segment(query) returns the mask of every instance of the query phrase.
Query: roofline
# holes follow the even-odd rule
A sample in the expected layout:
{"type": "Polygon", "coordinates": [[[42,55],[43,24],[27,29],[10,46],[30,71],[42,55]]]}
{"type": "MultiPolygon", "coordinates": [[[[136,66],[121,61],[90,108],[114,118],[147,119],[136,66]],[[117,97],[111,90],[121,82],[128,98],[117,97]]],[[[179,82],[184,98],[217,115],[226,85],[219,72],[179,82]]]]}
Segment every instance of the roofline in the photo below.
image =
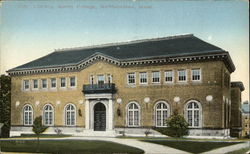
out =
{"type": "Polygon", "coordinates": [[[246,90],[245,89],[245,88],[242,82],[240,81],[233,81],[235,82],[231,82],[231,87],[234,88],[238,88],[242,91],[246,90]]]}
{"type": "MultiPolygon", "coordinates": [[[[218,51],[223,51],[221,50],[210,50],[206,52],[208,53],[195,53],[189,54],[191,53],[176,54],[172,54],[164,55],[150,56],[146,57],[134,58],[118,59],[107,55],[99,52],[96,52],[88,57],[84,59],[79,62],[75,63],[71,63],[58,65],[54,65],[40,66],[36,67],[22,68],[18,68],[16,67],[6,71],[8,74],[8,72],[17,71],[28,70],[37,69],[46,68],[61,67],[77,65],[91,58],[92,57],[99,55],[104,56],[108,58],[110,58],[117,61],[123,62],[130,61],[134,61],[147,60],[161,58],[185,58],[191,56],[204,56],[212,54],[217,54],[217,52],[220,56],[222,53],[218,51]]],[[[42,56],[41,58],[43,58],[42,56]]]]}
{"type": "Polygon", "coordinates": [[[120,67],[127,67],[135,65],[147,65],[151,64],[154,65],[165,64],[191,62],[212,61],[223,61],[230,72],[232,72],[233,71],[229,64],[227,64],[228,54],[227,52],[222,53],[213,51],[213,52],[205,54],[197,53],[199,54],[194,54],[180,55],[160,57],[159,56],[151,57],[145,57],[141,59],[119,60],[101,53],[97,53],[93,54],[87,58],[84,59],[84,60],[77,63],[73,63],[60,65],[53,65],[38,67],[27,68],[13,69],[6,71],[8,73],[12,76],[19,75],[43,73],[61,72],[61,71],[65,72],[70,71],[78,71],[85,68],[92,64],[96,61],[100,61],[101,60],[116,65],[120,67]]]}
{"type": "Polygon", "coordinates": [[[194,36],[193,34],[189,33],[187,34],[173,35],[171,36],[155,38],[146,39],[142,39],[129,41],[122,42],[110,43],[95,45],[86,46],[82,47],[63,48],[59,49],[55,49],[54,53],[55,52],[61,52],[71,50],[78,50],[89,49],[100,48],[114,46],[124,45],[140,43],[147,42],[152,42],[157,41],[168,40],[180,38],[184,38],[194,36]]]}

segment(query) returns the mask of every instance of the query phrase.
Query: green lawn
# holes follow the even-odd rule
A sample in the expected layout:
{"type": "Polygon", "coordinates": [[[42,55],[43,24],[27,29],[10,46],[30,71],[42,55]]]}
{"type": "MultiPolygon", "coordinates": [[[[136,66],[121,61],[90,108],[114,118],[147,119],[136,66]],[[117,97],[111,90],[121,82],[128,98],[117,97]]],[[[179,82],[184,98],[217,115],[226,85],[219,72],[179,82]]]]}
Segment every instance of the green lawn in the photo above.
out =
{"type": "Polygon", "coordinates": [[[212,150],[218,148],[222,147],[237,144],[242,142],[210,142],[192,141],[178,140],[180,141],[174,140],[173,141],[167,140],[142,140],[142,141],[154,143],[168,146],[173,148],[178,149],[192,153],[200,153],[212,150]]]}
{"type": "MultiPolygon", "coordinates": [[[[40,143],[40,148],[39,152],[46,153],[52,153],[69,154],[96,153],[120,153],[118,154],[127,153],[133,153],[137,154],[144,153],[144,151],[140,149],[119,144],[115,143],[102,141],[72,140],[53,140],[55,141],[49,140],[51,141],[45,140],[41,140],[40,143]]],[[[1,150],[4,152],[37,152],[37,142],[34,140],[9,140],[7,141],[0,141],[1,150]]]]}
{"type": "Polygon", "coordinates": [[[250,148],[242,148],[242,149],[234,151],[227,153],[228,154],[246,154],[246,152],[250,151],[250,148]]]}

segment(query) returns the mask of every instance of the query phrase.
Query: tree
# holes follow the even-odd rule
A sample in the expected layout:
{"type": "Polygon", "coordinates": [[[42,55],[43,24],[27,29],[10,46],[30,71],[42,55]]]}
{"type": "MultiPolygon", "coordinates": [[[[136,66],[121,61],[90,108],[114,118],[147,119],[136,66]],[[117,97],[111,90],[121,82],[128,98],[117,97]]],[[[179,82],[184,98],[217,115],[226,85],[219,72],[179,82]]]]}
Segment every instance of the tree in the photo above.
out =
{"type": "Polygon", "coordinates": [[[42,125],[42,116],[39,116],[35,118],[33,125],[33,129],[32,130],[37,136],[37,146],[38,148],[37,148],[39,152],[39,141],[40,134],[42,134],[48,127],[42,125]]]}
{"type": "Polygon", "coordinates": [[[167,119],[167,122],[166,120],[168,126],[166,131],[166,135],[173,137],[181,137],[188,134],[188,124],[183,116],[178,114],[179,113],[175,112],[174,113],[171,117],[167,119]]]}
{"type": "Polygon", "coordinates": [[[3,123],[4,125],[2,129],[2,132],[1,137],[9,137],[10,123],[10,116],[11,110],[10,106],[11,102],[11,80],[10,76],[5,75],[1,75],[0,78],[0,123],[3,123]]]}

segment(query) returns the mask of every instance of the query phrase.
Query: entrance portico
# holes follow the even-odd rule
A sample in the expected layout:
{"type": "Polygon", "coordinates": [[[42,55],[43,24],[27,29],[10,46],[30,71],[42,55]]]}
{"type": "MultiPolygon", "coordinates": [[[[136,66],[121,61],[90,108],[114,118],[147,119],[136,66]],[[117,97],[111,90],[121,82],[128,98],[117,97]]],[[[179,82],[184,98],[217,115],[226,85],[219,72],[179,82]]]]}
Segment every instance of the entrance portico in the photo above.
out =
{"type": "Polygon", "coordinates": [[[114,118],[114,103],[113,99],[114,87],[113,83],[108,85],[110,86],[104,85],[101,87],[95,87],[95,85],[90,85],[93,87],[84,87],[83,94],[84,92],[85,102],[85,135],[87,132],[87,135],[95,134],[99,132],[104,134],[111,131],[114,136],[114,122],[113,124],[114,118]]]}

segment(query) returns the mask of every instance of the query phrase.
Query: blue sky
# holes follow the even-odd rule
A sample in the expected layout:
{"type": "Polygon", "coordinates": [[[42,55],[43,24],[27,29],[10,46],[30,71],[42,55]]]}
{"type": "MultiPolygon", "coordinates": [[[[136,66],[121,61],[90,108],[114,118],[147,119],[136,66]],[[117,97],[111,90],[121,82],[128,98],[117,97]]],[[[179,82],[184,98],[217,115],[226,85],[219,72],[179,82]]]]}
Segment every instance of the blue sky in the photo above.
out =
{"type": "Polygon", "coordinates": [[[237,69],[232,75],[232,80],[243,81],[247,90],[243,93],[243,100],[248,99],[249,60],[249,13],[248,2],[243,0],[219,1],[118,1],[82,1],[8,1],[2,2],[1,9],[1,68],[1,74],[9,69],[25,63],[52,52],[56,49],[61,48],[65,48],[124,41],[148,38],[162,37],[187,33],[192,33],[203,40],[218,46],[230,52],[232,58],[237,69]]]}

